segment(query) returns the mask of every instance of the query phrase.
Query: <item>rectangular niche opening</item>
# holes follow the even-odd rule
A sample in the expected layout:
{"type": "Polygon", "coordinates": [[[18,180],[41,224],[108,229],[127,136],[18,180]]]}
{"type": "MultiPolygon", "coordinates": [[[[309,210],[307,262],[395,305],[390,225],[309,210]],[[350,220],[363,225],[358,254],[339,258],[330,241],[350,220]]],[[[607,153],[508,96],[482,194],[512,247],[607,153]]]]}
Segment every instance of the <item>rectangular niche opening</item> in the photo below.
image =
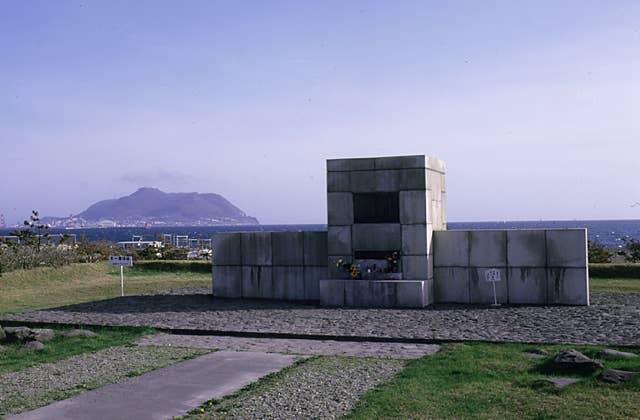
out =
{"type": "Polygon", "coordinates": [[[384,192],[380,193],[353,193],[354,223],[400,223],[399,212],[399,192],[384,192]]]}
{"type": "Polygon", "coordinates": [[[401,280],[402,276],[400,252],[391,250],[382,251],[362,250],[354,250],[354,263],[358,266],[360,273],[360,278],[370,280],[401,280]]]}

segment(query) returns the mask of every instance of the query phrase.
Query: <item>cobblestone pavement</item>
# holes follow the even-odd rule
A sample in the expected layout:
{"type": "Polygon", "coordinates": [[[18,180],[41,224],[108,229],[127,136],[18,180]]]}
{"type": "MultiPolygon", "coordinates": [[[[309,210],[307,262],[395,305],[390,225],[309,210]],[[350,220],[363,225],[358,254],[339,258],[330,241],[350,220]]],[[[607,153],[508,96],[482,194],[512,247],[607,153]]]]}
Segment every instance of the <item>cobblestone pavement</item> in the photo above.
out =
{"type": "Polygon", "coordinates": [[[188,294],[164,294],[118,298],[57,308],[2,316],[0,320],[10,320],[75,324],[146,326],[162,328],[264,334],[286,334],[299,336],[350,337],[431,340],[436,341],[459,341],[468,340],[510,342],[597,344],[640,346],[640,294],[615,294],[591,293],[592,306],[507,306],[496,308],[465,305],[437,305],[428,309],[382,309],[326,308],[289,302],[227,299],[217,298],[188,289],[188,294]]]}
{"type": "Polygon", "coordinates": [[[430,344],[396,343],[364,342],[357,342],[326,340],[233,337],[223,336],[184,335],[177,334],[158,334],[140,339],[136,344],[143,345],[178,346],[193,348],[219,349],[224,350],[258,352],[312,355],[332,355],[402,359],[412,359],[436,353],[440,349],[440,345],[430,344]]]}

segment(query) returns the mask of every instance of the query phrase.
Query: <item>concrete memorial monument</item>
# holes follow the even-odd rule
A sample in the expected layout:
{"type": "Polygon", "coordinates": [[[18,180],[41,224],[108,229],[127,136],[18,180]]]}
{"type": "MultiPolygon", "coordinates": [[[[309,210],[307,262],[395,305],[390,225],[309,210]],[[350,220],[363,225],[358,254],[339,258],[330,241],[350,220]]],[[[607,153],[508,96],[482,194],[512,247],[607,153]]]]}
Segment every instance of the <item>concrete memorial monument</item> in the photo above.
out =
{"type": "Polygon", "coordinates": [[[328,231],[288,232],[232,232],[216,234],[213,243],[213,295],[221,297],[315,301],[328,306],[384,307],[425,307],[433,303],[550,304],[589,305],[586,229],[494,230],[448,231],[446,223],[445,164],[440,160],[422,155],[410,156],[327,160],[327,189],[328,231]]]}

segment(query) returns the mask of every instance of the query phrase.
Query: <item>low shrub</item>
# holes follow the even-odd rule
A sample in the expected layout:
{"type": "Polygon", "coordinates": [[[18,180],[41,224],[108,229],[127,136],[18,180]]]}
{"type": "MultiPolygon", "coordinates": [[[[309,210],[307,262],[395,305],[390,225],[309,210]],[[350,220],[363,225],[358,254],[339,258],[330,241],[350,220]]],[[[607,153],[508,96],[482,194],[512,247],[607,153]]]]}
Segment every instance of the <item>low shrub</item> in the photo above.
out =
{"type": "Polygon", "coordinates": [[[134,260],[134,267],[145,270],[169,272],[183,272],[206,273],[211,273],[212,269],[212,265],[210,261],[165,260],[144,260],[136,261],[134,260]]]}
{"type": "Polygon", "coordinates": [[[593,242],[589,240],[588,243],[588,261],[591,263],[611,263],[613,255],[606,247],[597,242],[593,242]]]}
{"type": "Polygon", "coordinates": [[[626,263],[616,263],[612,264],[600,263],[589,263],[589,273],[590,277],[607,278],[640,278],[640,264],[626,263]]]}
{"type": "Polygon", "coordinates": [[[11,246],[7,247],[0,247],[0,266],[2,269],[1,273],[21,269],[28,269],[41,266],[60,267],[71,263],[77,261],[77,256],[72,248],[64,246],[41,246],[38,251],[35,247],[25,246],[11,246]]]}

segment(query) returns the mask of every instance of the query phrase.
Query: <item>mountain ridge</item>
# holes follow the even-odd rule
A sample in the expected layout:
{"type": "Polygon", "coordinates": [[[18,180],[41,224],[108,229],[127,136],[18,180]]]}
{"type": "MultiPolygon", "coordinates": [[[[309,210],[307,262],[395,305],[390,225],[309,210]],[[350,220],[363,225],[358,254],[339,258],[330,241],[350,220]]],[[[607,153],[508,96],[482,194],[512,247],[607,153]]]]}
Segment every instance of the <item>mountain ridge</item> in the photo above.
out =
{"type": "Polygon", "coordinates": [[[43,218],[43,221],[56,226],[66,226],[72,224],[75,228],[79,224],[83,226],[92,225],[130,226],[135,225],[192,226],[223,225],[250,225],[259,224],[257,219],[248,215],[221,195],[214,193],[199,193],[195,192],[181,193],[167,193],[153,187],[141,187],[132,194],[118,198],[99,201],[91,205],[85,210],[72,218],[43,218]]]}

